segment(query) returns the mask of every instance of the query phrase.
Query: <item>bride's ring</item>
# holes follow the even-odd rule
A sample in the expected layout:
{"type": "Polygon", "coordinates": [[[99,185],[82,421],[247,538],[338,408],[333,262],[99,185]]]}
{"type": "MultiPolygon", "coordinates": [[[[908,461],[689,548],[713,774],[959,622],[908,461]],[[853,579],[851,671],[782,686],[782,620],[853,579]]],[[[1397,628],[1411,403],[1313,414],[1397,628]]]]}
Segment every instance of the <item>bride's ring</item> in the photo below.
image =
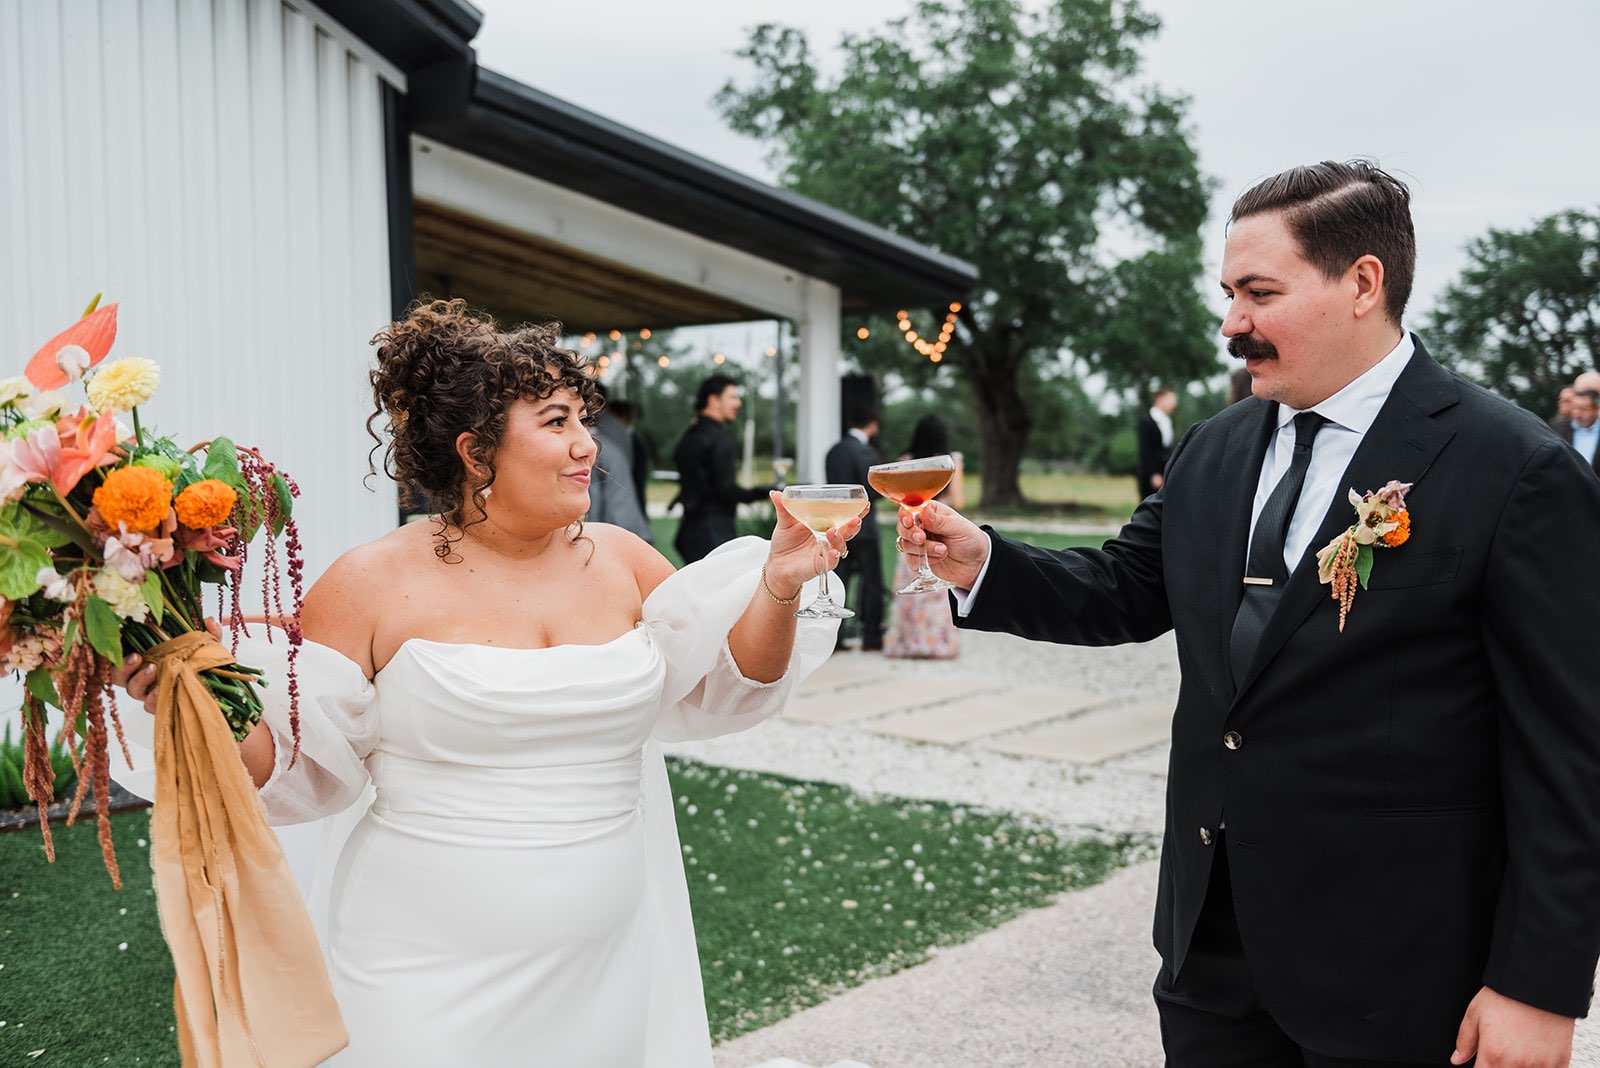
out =
{"type": "Polygon", "coordinates": [[[904,553],[908,551],[901,536],[897,535],[895,542],[895,546],[897,551],[904,553]]]}

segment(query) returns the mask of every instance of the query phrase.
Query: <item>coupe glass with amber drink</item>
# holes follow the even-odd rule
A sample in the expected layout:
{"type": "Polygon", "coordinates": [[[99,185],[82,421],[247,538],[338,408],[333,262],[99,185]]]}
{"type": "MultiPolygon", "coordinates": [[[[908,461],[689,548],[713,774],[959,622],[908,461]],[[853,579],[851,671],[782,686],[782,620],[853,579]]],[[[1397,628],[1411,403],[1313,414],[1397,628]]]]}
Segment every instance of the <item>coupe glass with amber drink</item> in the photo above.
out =
{"type": "MultiPolygon", "coordinates": [[[[788,512],[811,529],[821,544],[822,552],[826,552],[826,533],[865,513],[870,505],[865,487],[857,484],[802,484],[786,486],[782,491],[783,505],[788,512]]],[[[851,618],[856,614],[834,601],[829,592],[828,573],[825,568],[821,575],[821,594],[813,603],[796,613],[797,618],[851,618]]]]}
{"type": "MultiPolygon", "coordinates": [[[[884,496],[912,512],[914,525],[920,526],[920,514],[924,507],[947,486],[954,473],[954,461],[950,454],[910,459],[868,467],[868,480],[872,487],[884,496]]],[[[954,588],[953,584],[937,577],[929,566],[927,555],[924,550],[917,574],[912,582],[896,592],[900,594],[915,594],[939,591],[954,588]]]]}

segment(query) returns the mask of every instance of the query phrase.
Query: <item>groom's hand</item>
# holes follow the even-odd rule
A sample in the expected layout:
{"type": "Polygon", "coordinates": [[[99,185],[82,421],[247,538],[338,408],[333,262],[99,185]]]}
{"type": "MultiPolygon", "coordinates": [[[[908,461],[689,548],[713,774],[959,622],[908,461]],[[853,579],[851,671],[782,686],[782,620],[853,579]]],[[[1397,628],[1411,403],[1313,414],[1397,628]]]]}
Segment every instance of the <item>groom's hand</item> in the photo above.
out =
{"type": "Polygon", "coordinates": [[[1478,1068],[1569,1068],[1575,1024],[1573,1019],[1541,1010],[1499,994],[1484,986],[1469,1004],[1458,1034],[1451,1065],[1463,1065],[1476,1054],[1478,1068]]]}
{"type": "Polygon", "coordinates": [[[925,547],[930,567],[935,574],[962,589],[971,589],[977,579],[989,552],[989,538],[977,525],[936,500],[925,505],[920,515],[920,526],[915,521],[915,513],[903,507],[899,510],[896,545],[912,566],[918,565],[925,547]]]}

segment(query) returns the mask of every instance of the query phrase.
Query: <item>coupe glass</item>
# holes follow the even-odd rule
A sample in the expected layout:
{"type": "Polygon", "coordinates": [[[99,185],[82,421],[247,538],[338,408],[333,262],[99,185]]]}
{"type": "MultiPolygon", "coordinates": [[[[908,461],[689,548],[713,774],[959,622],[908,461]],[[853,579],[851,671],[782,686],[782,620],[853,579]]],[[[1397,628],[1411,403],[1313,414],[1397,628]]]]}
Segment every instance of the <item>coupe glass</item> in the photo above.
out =
{"type": "MultiPolygon", "coordinates": [[[[800,484],[785,487],[782,492],[784,507],[797,519],[812,529],[822,548],[826,553],[826,533],[863,514],[869,506],[867,490],[862,485],[830,484],[800,484]]],[[[821,594],[813,603],[796,613],[797,618],[824,619],[843,619],[852,617],[856,614],[831,599],[828,582],[828,572],[825,568],[821,574],[821,594]]]]}
{"type": "MultiPolygon", "coordinates": [[[[914,525],[920,526],[920,515],[924,507],[947,486],[954,473],[954,459],[949,455],[940,455],[871,466],[868,470],[868,480],[872,487],[884,496],[912,512],[914,525]]],[[[921,554],[921,563],[914,581],[896,592],[900,594],[915,594],[939,591],[954,588],[953,584],[937,577],[929,566],[926,551],[921,554]]]]}

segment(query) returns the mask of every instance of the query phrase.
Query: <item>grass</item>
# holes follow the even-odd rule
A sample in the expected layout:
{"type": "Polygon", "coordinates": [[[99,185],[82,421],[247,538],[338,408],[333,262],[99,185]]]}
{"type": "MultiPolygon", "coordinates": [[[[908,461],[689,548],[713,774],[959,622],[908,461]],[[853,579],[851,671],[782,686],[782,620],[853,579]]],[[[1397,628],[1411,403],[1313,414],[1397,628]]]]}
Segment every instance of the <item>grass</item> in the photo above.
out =
{"type": "MultiPolygon", "coordinates": [[[[774,1022],[840,990],[924,959],[931,947],[960,942],[1064,891],[1093,884],[1151,848],[1143,838],[1073,839],[1026,819],[938,803],[868,798],[843,788],[676,761],[671,769],[713,1035],[719,1040],[774,1022]]],[[[161,936],[148,876],[149,812],[133,810],[112,818],[126,888],[113,891],[101,863],[92,820],[69,829],[56,824],[57,865],[46,865],[36,828],[0,835],[0,1037],[0,1065],[178,1065],[171,1001],[172,968],[161,936]]]]}
{"type": "Polygon", "coordinates": [[[843,989],[925,959],[932,947],[959,943],[1065,891],[1092,885],[1150,848],[1141,838],[1072,839],[1028,819],[940,803],[869,798],[836,786],[681,762],[674,769],[674,784],[712,1032],[717,1041],[774,1023],[843,989]]]}

